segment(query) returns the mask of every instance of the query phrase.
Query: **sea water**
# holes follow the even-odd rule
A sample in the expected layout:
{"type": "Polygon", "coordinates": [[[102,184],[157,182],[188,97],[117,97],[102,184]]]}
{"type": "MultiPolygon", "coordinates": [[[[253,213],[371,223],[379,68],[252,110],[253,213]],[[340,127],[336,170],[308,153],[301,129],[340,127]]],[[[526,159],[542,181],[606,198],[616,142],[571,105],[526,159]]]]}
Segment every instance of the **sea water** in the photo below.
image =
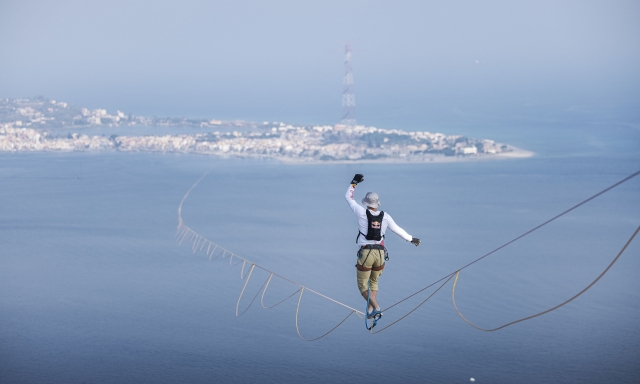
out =
{"type": "MultiPolygon", "coordinates": [[[[607,274],[584,295],[554,312],[489,334],[465,324],[451,303],[452,280],[409,316],[379,334],[370,335],[361,319],[353,315],[334,332],[315,342],[302,341],[295,330],[298,294],[271,310],[262,309],[259,296],[245,315],[235,317],[237,301],[249,268],[227,257],[214,260],[175,240],[178,203],[203,172],[210,171],[183,204],[183,219],[192,229],[229,250],[287,278],[363,311],[365,304],[357,291],[355,278],[356,224],[343,196],[354,173],[363,173],[366,179],[355,191],[358,200],[368,191],[379,192],[383,209],[422,244],[417,249],[389,232],[386,243],[391,257],[380,280],[379,300],[384,308],[423,288],[639,169],[638,130],[621,128],[614,133],[583,127],[515,136],[510,142],[538,154],[528,159],[437,164],[395,164],[283,165],[274,160],[228,159],[185,154],[69,153],[0,154],[0,383],[268,382],[369,383],[477,382],[506,383],[571,382],[637,382],[640,375],[640,239],[636,239],[607,274]]],[[[636,178],[460,272],[455,301],[464,316],[479,327],[490,328],[551,308],[582,290],[605,269],[640,224],[640,178],[636,178]]],[[[328,331],[349,314],[349,310],[306,291],[300,303],[298,324],[301,335],[312,339],[328,331]]],[[[386,312],[376,330],[402,317],[435,291],[437,284],[386,312]]],[[[275,277],[263,301],[268,307],[298,290],[298,286],[275,277]]],[[[270,275],[255,268],[238,309],[243,311],[270,275]]]]}

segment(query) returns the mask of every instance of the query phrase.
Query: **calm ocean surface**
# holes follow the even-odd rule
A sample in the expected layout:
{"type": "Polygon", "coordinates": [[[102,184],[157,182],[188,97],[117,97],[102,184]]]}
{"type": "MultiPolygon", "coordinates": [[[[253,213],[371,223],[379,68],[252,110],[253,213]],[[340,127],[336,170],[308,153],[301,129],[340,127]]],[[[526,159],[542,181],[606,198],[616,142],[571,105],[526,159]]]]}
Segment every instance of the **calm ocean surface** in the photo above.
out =
{"type": "MultiPolygon", "coordinates": [[[[331,335],[310,344],[300,339],[295,330],[296,297],[271,310],[261,309],[259,302],[237,319],[234,306],[244,283],[240,278],[240,266],[230,267],[228,258],[209,262],[204,254],[192,254],[189,246],[175,242],[178,205],[183,195],[206,170],[213,169],[184,204],[183,218],[190,227],[234,252],[349,305],[365,309],[355,284],[356,225],[343,196],[353,173],[364,173],[366,181],[356,190],[358,199],[371,190],[379,192],[383,206],[401,226],[424,242],[418,249],[390,234],[387,243],[391,258],[381,279],[380,301],[383,307],[409,295],[630,174],[640,169],[640,130],[619,125],[565,127],[559,123],[513,131],[496,126],[464,134],[501,140],[536,152],[536,157],[518,160],[418,165],[333,165],[285,166],[274,161],[227,159],[175,154],[97,154],[75,153],[0,154],[0,383],[172,383],[183,382],[428,383],[466,383],[473,377],[477,383],[636,383],[640,381],[640,239],[636,239],[608,274],[583,296],[550,314],[491,333],[481,332],[464,323],[451,305],[451,282],[403,321],[377,335],[371,335],[354,315],[331,335]]],[[[550,308],[580,291],[601,273],[640,224],[640,176],[460,273],[455,300],[464,315],[478,326],[490,328],[550,308]]],[[[348,310],[305,293],[300,310],[300,332],[310,339],[326,332],[348,314],[348,310]]],[[[432,293],[433,288],[386,312],[379,325],[385,326],[406,313],[432,293]]],[[[264,302],[269,306],[297,290],[293,285],[274,280],[264,302]]],[[[241,306],[246,306],[269,275],[255,272],[241,306]]]]}

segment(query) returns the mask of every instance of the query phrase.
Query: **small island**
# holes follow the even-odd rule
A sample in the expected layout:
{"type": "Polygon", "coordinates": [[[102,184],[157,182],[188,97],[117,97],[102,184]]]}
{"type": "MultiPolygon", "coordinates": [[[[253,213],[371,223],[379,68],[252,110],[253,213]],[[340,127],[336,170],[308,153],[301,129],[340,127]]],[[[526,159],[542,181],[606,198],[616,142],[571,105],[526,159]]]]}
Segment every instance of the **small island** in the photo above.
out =
{"type": "Polygon", "coordinates": [[[0,152],[58,151],[178,152],[222,156],[272,158],[288,163],[367,162],[430,162],[469,161],[532,156],[531,152],[487,139],[475,139],[459,135],[358,126],[337,125],[309,126],[295,126],[279,122],[255,122],[133,116],[119,111],[109,115],[106,110],[78,108],[64,102],[38,97],[25,99],[0,99],[0,152]],[[139,127],[173,128],[172,134],[134,134],[139,127]],[[82,133],[96,127],[103,129],[100,135],[82,133]],[[130,127],[125,134],[110,133],[109,128],[122,132],[122,127],[130,127]],[[186,128],[192,128],[189,133],[180,133],[186,128]]]}

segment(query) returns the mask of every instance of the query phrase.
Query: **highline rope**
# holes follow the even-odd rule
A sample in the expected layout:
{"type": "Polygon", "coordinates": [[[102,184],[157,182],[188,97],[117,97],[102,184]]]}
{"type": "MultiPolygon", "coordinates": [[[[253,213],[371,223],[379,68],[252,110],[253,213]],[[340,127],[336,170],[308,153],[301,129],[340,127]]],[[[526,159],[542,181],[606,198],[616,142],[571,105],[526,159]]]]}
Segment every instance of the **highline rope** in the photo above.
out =
{"type": "MultiPolygon", "coordinates": [[[[261,302],[263,308],[269,309],[277,306],[300,292],[296,309],[296,330],[300,338],[306,341],[314,341],[326,336],[334,331],[355,313],[358,317],[363,318],[366,314],[346,304],[318,292],[310,288],[276,273],[234,253],[205,238],[186,225],[182,217],[182,208],[185,201],[191,192],[208,174],[212,170],[208,170],[200,177],[185,194],[178,207],[178,225],[176,235],[180,245],[186,240],[191,243],[194,254],[205,250],[210,262],[220,257],[224,258],[229,257],[230,265],[234,266],[242,263],[240,278],[245,279],[244,273],[246,264],[251,265],[236,305],[236,315],[240,316],[248,310],[262,291],[261,302]],[[303,294],[305,290],[350,310],[349,314],[334,327],[323,335],[310,339],[305,338],[300,334],[298,316],[303,294]],[[264,305],[264,297],[271,281],[274,276],[300,287],[299,289],[274,305],[268,307],[264,305]],[[239,313],[239,305],[255,267],[269,273],[269,277],[263,284],[247,307],[239,313]],[[233,264],[234,258],[240,260],[233,264]],[[218,254],[214,257],[217,250],[218,254]]],[[[605,193],[639,175],[640,170],[623,179],[586,199],[537,226],[470,262],[464,266],[391,305],[382,311],[386,311],[411,298],[444,280],[444,281],[435,291],[419,304],[397,320],[381,329],[370,333],[379,333],[398,323],[416,310],[432,297],[455,276],[452,292],[452,299],[454,307],[461,318],[475,328],[484,331],[493,331],[546,314],[572,301],[594,285],[615,263],[640,230],[639,226],[620,252],[603,272],[588,286],[568,300],[550,309],[503,325],[493,329],[484,329],[475,325],[465,318],[459,310],[455,302],[454,293],[459,275],[462,270],[474,264],[572,211],[605,193]]]]}

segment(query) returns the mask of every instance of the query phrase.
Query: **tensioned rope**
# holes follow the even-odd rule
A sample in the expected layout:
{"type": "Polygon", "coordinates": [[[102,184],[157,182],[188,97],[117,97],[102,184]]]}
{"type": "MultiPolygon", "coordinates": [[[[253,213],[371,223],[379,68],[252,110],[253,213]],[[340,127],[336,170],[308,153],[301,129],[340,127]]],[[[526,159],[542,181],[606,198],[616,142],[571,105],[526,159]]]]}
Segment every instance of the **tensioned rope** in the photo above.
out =
{"type": "MultiPolygon", "coordinates": [[[[277,306],[300,292],[296,309],[296,330],[300,338],[307,341],[314,341],[326,336],[343,324],[354,313],[361,318],[366,314],[354,308],[289,279],[221,247],[197,233],[185,224],[182,217],[182,208],[185,201],[191,192],[208,174],[210,170],[203,174],[185,194],[178,207],[178,224],[176,236],[180,244],[186,240],[191,243],[193,253],[201,252],[205,249],[210,262],[220,257],[224,258],[229,257],[229,262],[232,266],[242,264],[240,278],[245,279],[245,268],[247,264],[251,265],[236,305],[236,315],[240,316],[248,310],[262,291],[261,304],[263,308],[269,309],[277,306]],[[350,310],[349,314],[333,328],[321,336],[311,339],[304,338],[300,333],[298,316],[302,298],[305,290],[309,291],[321,297],[350,310]],[[264,297],[271,281],[274,276],[300,287],[299,289],[274,305],[268,307],[264,305],[264,297]],[[253,272],[256,267],[268,273],[269,277],[263,284],[249,304],[243,311],[239,313],[239,306],[253,272]],[[239,259],[234,265],[233,258],[239,259]],[[214,257],[216,251],[220,252],[214,257]]],[[[396,324],[411,314],[426,302],[455,276],[452,292],[452,298],[454,307],[462,319],[477,329],[488,332],[493,331],[546,314],[565,305],[585,292],[595,284],[616,262],[640,230],[640,226],[634,233],[619,253],[604,271],[588,286],[568,300],[550,309],[503,325],[493,329],[484,329],[477,326],[466,319],[459,310],[455,302],[454,292],[460,272],[464,269],[472,265],[559,218],[640,174],[640,170],[599,192],[526,232],[489,252],[470,262],[464,266],[404,298],[384,309],[386,311],[445,280],[432,294],[407,313],[392,323],[383,328],[371,333],[378,333],[396,324]]]]}
{"type": "Polygon", "coordinates": [[[457,270],[447,275],[435,282],[429,285],[386,308],[383,311],[391,308],[397,305],[434,285],[443,280],[472,265],[502,249],[520,239],[541,228],[581,206],[605,193],[626,182],[640,174],[640,170],[597,193],[577,204],[550,219],[496,248],[474,260],[457,270]]]}

